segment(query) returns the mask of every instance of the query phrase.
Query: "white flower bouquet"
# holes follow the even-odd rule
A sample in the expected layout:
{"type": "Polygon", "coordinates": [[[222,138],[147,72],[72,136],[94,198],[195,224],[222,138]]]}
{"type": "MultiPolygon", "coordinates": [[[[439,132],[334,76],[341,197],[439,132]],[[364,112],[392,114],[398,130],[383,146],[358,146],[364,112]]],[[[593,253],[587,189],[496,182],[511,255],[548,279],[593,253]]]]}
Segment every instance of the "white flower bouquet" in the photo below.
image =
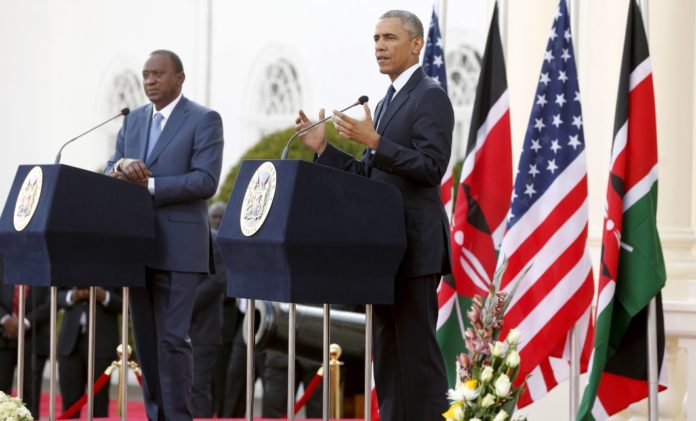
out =
{"type": "MultiPolygon", "coordinates": [[[[485,299],[478,295],[474,297],[467,318],[471,325],[465,332],[465,342],[466,352],[459,355],[456,363],[457,375],[455,387],[447,392],[451,405],[449,410],[442,415],[447,421],[505,421],[511,418],[524,385],[516,387],[512,384],[519,371],[520,356],[516,349],[520,339],[520,330],[511,329],[504,341],[497,340],[503,325],[503,316],[515,289],[509,294],[499,290],[500,280],[506,266],[506,260],[497,272],[489,288],[489,294],[485,299]]],[[[526,420],[524,416],[517,420],[526,420]]]]}
{"type": "Polygon", "coordinates": [[[30,412],[24,405],[20,399],[6,395],[6,394],[0,391],[0,420],[7,421],[33,421],[33,418],[30,412]]]}

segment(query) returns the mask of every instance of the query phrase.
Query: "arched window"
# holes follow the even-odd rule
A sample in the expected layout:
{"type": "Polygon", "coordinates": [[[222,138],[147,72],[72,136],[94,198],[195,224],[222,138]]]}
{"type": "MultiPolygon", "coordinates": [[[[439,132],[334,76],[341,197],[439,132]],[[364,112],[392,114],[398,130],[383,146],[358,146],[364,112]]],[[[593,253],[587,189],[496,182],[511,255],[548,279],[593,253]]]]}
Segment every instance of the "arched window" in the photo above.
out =
{"type": "Polygon", "coordinates": [[[279,58],[266,65],[257,81],[255,100],[256,104],[255,109],[256,113],[259,117],[259,128],[262,135],[289,126],[303,103],[303,92],[296,67],[288,60],[284,58],[279,58]]]}
{"type": "Polygon", "coordinates": [[[113,76],[109,96],[109,108],[115,110],[119,110],[125,107],[133,109],[145,103],[146,99],[142,87],[141,76],[131,70],[124,70],[113,76]]]}
{"type": "Polygon", "coordinates": [[[481,64],[481,56],[474,48],[468,45],[463,44],[450,49],[446,57],[446,64],[448,75],[448,91],[455,113],[455,125],[453,137],[452,159],[456,161],[463,159],[468,139],[470,123],[481,64]]]}
{"type": "MultiPolygon", "coordinates": [[[[145,96],[142,85],[142,79],[140,75],[131,69],[123,69],[112,74],[106,81],[106,102],[104,115],[109,115],[127,107],[132,110],[146,103],[147,99],[145,96]]],[[[113,151],[118,133],[122,123],[121,119],[116,122],[110,123],[108,127],[103,131],[109,140],[105,144],[109,146],[109,154],[113,151]]]]}

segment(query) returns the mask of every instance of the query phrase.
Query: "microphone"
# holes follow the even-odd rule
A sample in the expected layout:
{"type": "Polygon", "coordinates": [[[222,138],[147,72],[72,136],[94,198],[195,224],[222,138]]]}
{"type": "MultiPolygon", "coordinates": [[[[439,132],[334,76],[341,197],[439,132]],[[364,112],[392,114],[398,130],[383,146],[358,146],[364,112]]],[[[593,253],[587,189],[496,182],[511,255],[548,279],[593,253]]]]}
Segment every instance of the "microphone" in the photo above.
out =
{"type": "MultiPolygon", "coordinates": [[[[295,138],[300,135],[305,133],[316,126],[329,120],[332,116],[331,114],[323,119],[303,129],[296,132],[287,142],[283,151],[280,159],[283,160],[287,159],[288,154],[290,145],[295,138]]],[[[358,101],[339,111],[344,112],[353,107],[358,105],[362,105],[368,102],[369,98],[364,95],[359,97],[358,101]]]]}
{"type": "Polygon", "coordinates": [[[125,116],[129,114],[130,110],[127,106],[121,110],[118,114],[99,124],[71,139],[64,143],[59,150],[55,159],[54,164],[59,164],[60,162],[62,150],[69,144],[74,141],[83,136],[104,125],[109,122],[121,116],[125,116]]]}

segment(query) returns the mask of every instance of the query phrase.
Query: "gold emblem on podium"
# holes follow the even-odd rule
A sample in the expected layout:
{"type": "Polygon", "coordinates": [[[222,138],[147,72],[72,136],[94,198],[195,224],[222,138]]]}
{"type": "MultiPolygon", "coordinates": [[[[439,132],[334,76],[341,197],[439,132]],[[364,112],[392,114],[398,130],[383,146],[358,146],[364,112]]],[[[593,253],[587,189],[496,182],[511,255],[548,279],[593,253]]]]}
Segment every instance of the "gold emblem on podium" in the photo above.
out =
{"type": "Polygon", "coordinates": [[[41,193],[43,175],[40,166],[35,166],[30,171],[25,178],[23,182],[16,201],[13,223],[16,230],[20,231],[24,230],[29,223],[38,205],[41,193]]]}
{"type": "Polygon", "coordinates": [[[265,162],[256,170],[249,183],[244,198],[240,215],[240,225],[242,233],[246,236],[251,236],[255,234],[263,224],[271,207],[275,192],[276,186],[276,172],[275,168],[271,162],[265,162]]]}

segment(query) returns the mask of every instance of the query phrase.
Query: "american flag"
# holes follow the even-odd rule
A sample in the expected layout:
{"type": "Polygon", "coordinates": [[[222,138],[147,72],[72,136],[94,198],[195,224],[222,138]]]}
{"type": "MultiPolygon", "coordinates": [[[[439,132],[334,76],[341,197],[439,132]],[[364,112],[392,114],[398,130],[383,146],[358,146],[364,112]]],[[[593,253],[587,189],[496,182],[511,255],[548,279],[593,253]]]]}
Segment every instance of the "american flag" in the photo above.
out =
{"type": "Polygon", "coordinates": [[[590,306],[593,294],[592,267],[586,245],[588,218],[587,172],[580,97],[566,0],[561,0],[550,33],[514,184],[506,231],[501,248],[501,255],[509,258],[502,286],[510,291],[512,282],[525,268],[531,267],[522,280],[505,315],[505,325],[500,337],[505,337],[509,329],[518,327],[523,335],[520,345],[521,364],[516,383],[521,383],[529,373],[526,392],[517,405],[523,406],[541,397],[569,376],[570,332],[576,324],[585,364],[591,350],[590,306]]]}
{"type": "MultiPolygon", "coordinates": [[[[425,73],[439,83],[445,92],[447,92],[447,80],[443,45],[436,8],[437,1],[433,8],[430,26],[428,32],[422,64],[423,69],[425,73]]],[[[448,216],[451,216],[452,209],[453,187],[453,182],[452,173],[453,163],[451,159],[441,183],[441,198],[447,212],[448,216]]]]}

